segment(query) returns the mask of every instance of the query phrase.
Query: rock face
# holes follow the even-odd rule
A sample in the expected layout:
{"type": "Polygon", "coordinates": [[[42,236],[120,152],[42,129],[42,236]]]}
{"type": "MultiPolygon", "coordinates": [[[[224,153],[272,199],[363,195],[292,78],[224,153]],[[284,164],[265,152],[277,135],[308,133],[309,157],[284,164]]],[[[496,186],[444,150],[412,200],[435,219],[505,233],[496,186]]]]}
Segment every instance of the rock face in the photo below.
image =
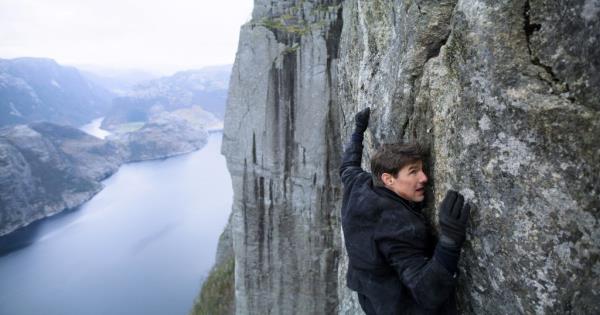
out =
{"type": "Polygon", "coordinates": [[[33,58],[19,58],[10,60],[0,59],[0,126],[27,123],[42,120],[60,124],[81,125],[97,117],[102,116],[111,104],[112,93],[85,79],[76,68],[61,66],[51,59],[33,58]]]}
{"type": "Polygon", "coordinates": [[[339,184],[336,176],[340,146],[338,113],[334,105],[335,75],[331,70],[337,52],[334,45],[328,45],[328,39],[338,38],[341,30],[341,6],[336,4],[283,1],[270,5],[271,1],[257,1],[252,22],[242,27],[236,62],[233,69],[225,121],[223,152],[226,156],[234,187],[234,200],[232,220],[232,234],[236,263],[236,312],[240,314],[326,314],[334,312],[337,306],[337,260],[339,256],[339,238],[336,202],[339,198],[339,184]]]}
{"type": "Polygon", "coordinates": [[[600,312],[600,225],[600,145],[597,140],[600,133],[600,2],[591,0],[549,1],[521,0],[497,1],[466,0],[434,1],[343,1],[256,1],[252,21],[242,27],[230,88],[223,144],[234,186],[234,201],[230,225],[236,264],[236,311],[241,314],[361,313],[353,294],[345,288],[346,259],[341,240],[339,222],[340,184],[337,172],[343,143],[351,131],[354,113],[368,105],[373,109],[366,139],[365,162],[379,144],[415,139],[429,148],[428,216],[436,223],[436,208],[447,189],[458,189],[470,200],[474,209],[460,263],[461,275],[457,296],[462,314],[596,314],[600,312]]]}

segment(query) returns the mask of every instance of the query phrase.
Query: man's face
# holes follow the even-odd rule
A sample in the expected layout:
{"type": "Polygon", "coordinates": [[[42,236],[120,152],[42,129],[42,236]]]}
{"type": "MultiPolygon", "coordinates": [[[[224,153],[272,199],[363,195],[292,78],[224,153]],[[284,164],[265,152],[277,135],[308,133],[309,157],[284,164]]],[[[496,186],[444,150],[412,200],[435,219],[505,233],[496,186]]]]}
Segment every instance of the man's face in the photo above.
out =
{"type": "Polygon", "coordinates": [[[405,166],[399,171],[396,177],[394,177],[390,174],[385,173],[382,175],[382,179],[386,187],[391,190],[404,199],[415,202],[420,202],[424,200],[425,186],[428,179],[423,170],[423,164],[421,160],[416,162],[412,163],[405,166]]]}

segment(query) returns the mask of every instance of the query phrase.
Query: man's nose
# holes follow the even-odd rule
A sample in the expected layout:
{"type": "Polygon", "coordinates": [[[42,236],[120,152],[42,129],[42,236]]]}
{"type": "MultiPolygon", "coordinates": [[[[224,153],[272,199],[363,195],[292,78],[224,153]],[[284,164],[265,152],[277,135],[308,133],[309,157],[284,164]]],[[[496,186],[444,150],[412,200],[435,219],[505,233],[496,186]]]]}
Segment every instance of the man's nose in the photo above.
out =
{"type": "Polygon", "coordinates": [[[422,183],[426,183],[428,180],[428,178],[425,173],[421,171],[420,173],[421,175],[420,182],[422,183]]]}

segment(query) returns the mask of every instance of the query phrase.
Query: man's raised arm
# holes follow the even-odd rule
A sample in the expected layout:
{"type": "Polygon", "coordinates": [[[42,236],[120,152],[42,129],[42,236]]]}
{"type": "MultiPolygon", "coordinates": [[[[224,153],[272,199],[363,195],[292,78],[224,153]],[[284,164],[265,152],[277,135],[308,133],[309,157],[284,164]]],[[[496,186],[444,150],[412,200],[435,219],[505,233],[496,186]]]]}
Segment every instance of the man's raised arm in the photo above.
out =
{"type": "Polygon", "coordinates": [[[340,176],[344,185],[348,186],[358,174],[362,173],[361,163],[363,147],[362,143],[363,139],[363,135],[367,128],[370,115],[370,108],[368,107],[355,115],[355,129],[351,136],[350,142],[347,144],[344,152],[340,169],[340,176]]]}

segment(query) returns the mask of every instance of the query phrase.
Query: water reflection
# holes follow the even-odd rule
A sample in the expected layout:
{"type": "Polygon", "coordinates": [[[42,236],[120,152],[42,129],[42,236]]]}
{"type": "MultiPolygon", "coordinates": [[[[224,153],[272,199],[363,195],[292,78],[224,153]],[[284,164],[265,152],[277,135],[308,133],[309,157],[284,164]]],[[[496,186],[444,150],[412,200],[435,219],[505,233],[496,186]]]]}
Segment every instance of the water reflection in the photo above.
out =
{"type": "Polygon", "coordinates": [[[51,218],[34,222],[27,226],[17,230],[7,235],[0,237],[0,257],[27,247],[28,246],[36,242],[41,242],[52,237],[55,232],[47,231],[43,233],[44,230],[43,225],[48,223],[50,220],[55,221],[55,229],[61,229],[68,228],[69,225],[75,224],[81,213],[78,212],[79,207],[75,208],[76,209],[67,210],[55,215],[51,218]]]}

